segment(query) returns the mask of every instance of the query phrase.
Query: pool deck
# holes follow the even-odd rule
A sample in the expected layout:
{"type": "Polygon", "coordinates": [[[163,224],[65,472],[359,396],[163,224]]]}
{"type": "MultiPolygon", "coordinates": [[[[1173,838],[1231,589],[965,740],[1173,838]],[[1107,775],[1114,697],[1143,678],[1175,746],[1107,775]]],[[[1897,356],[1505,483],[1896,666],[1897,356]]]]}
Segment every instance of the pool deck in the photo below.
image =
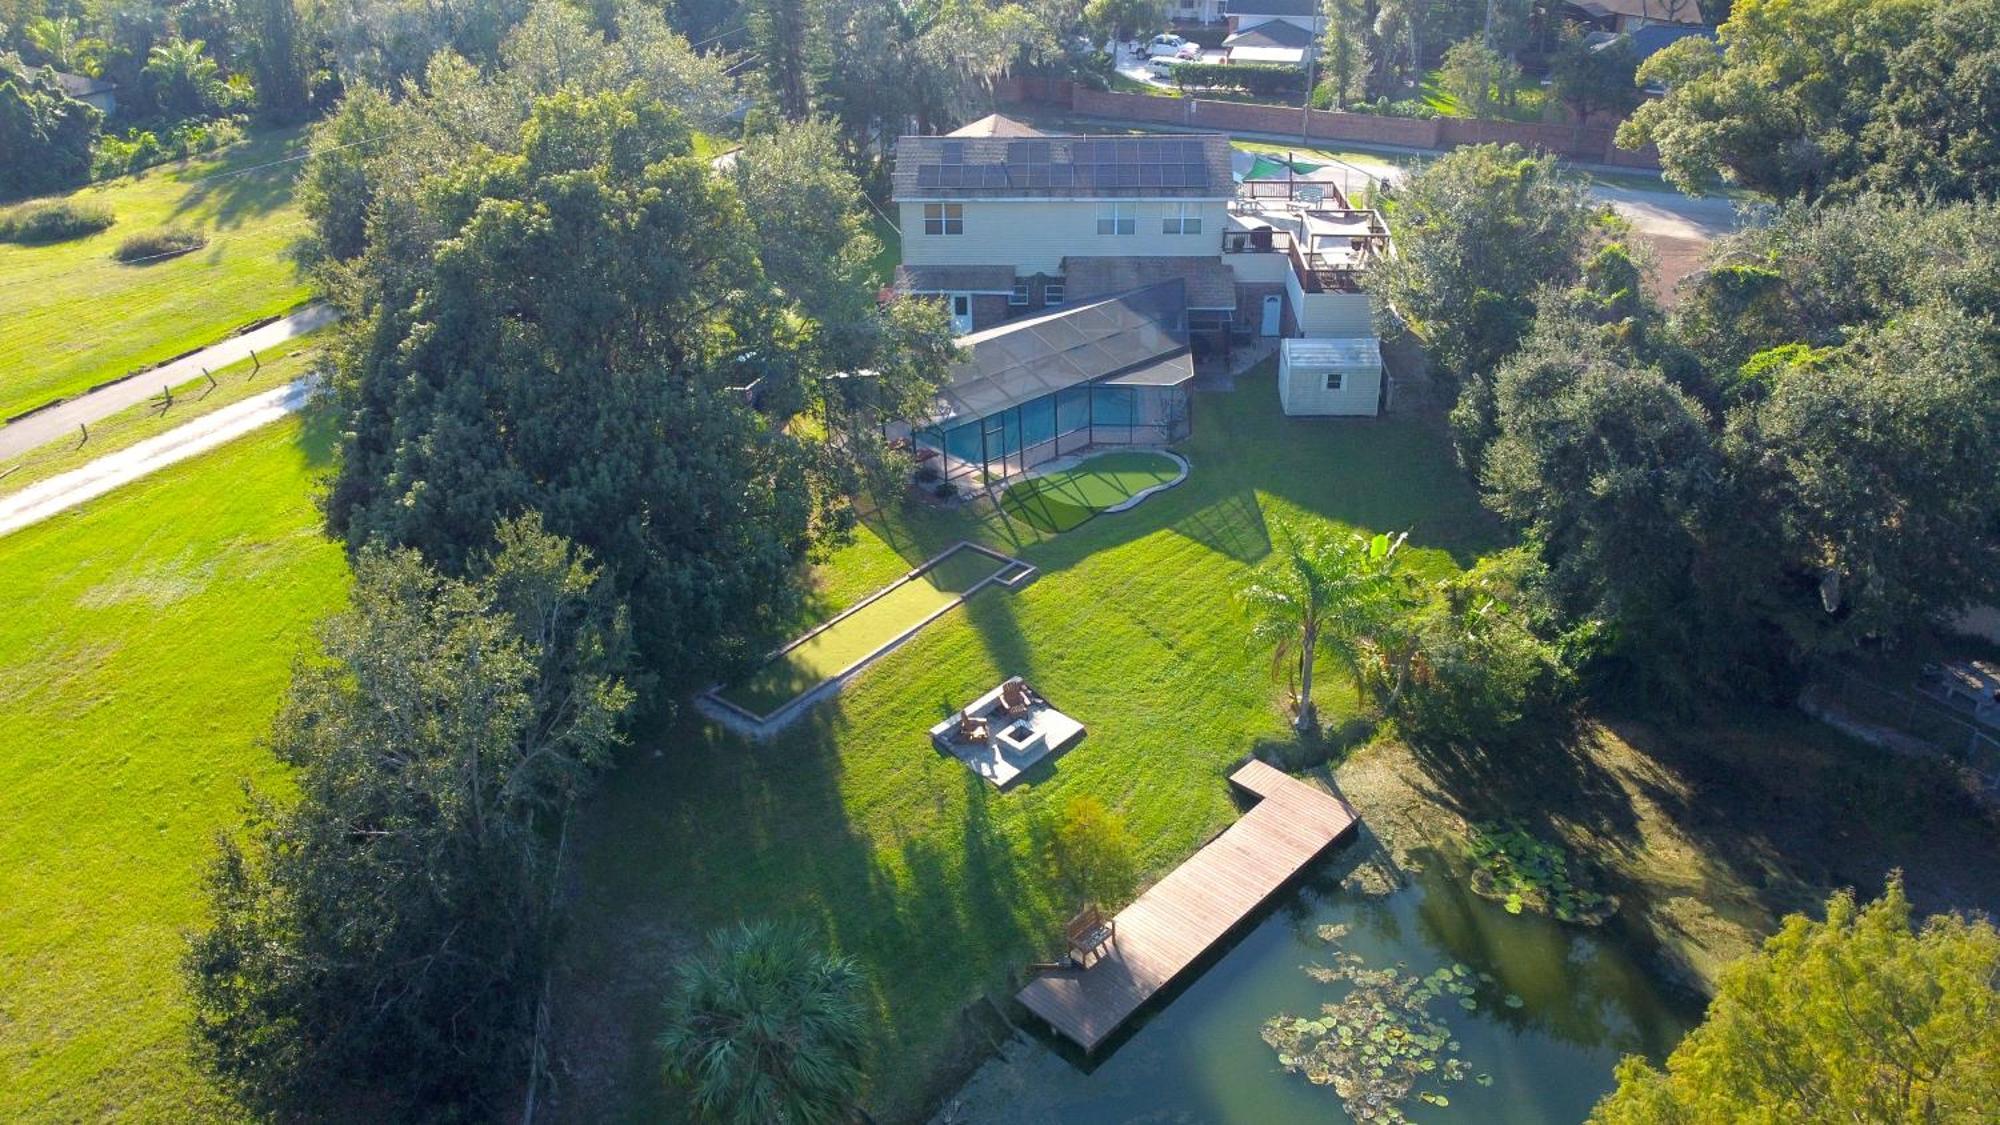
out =
{"type": "Polygon", "coordinates": [[[1089,1053],[1109,1038],[1153,996],[1165,989],[1324,851],[1352,830],[1358,816],[1343,800],[1254,759],[1231,774],[1230,782],[1260,799],[1252,809],[1116,916],[1113,943],[1085,969],[1053,970],[1035,978],[1016,994],[1020,1003],[1089,1053]]]}

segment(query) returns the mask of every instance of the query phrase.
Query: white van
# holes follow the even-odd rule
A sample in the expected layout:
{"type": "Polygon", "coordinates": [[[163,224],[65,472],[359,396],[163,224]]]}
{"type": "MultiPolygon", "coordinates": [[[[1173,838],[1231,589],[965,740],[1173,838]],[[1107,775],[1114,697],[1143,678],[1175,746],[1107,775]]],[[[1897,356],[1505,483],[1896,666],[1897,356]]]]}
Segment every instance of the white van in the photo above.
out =
{"type": "Polygon", "coordinates": [[[1170,33],[1162,33],[1155,36],[1150,42],[1147,52],[1149,57],[1175,57],[1189,42],[1180,36],[1170,33]]]}

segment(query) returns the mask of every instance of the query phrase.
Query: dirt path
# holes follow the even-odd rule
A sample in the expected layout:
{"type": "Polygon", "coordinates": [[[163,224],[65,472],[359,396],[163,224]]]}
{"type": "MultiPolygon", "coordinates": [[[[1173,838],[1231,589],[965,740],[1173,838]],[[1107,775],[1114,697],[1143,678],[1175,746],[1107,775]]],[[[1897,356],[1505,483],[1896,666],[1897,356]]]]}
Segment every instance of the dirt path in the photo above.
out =
{"type": "Polygon", "coordinates": [[[212,449],[280,419],[302,408],[310,397],[312,380],[302,379],[213,412],[187,424],[0,499],[0,537],[12,533],[173,464],[212,449]]]}
{"type": "Polygon", "coordinates": [[[165,386],[174,386],[199,377],[205,369],[212,371],[250,357],[252,352],[268,350],[293,338],[333,323],[340,314],[328,304],[316,304],[167,364],[81,396],[0,428],[0,461],[11,459],[60,437],[74,433],[80,425],[86,425],[153,398],[165,386]]]}

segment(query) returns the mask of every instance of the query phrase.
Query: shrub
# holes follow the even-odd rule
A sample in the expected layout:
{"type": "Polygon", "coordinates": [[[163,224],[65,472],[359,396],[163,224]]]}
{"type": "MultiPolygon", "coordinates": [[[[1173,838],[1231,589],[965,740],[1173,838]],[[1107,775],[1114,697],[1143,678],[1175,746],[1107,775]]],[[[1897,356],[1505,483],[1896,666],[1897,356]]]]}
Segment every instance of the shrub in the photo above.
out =
{"type": "Polygon", "coordinates": [[[919,482],[928,483],[939,480],[941,475],[940,469],[934,460],[918,463],[914,475],[919,482]]]}
{"type": "Polygon", "coordinates": [[[933,494],[938,498],[947,500],[957,498],[957,487],[949,481],[940,481],[933,487],[933,494]]]}
{"type": "Polygon", "coordinates": [[[1173,82],[1185,89],[1237,88],[1261,96],[1296,95],[1305,91],[1305,75],[1303,70],[1293,67],[1268,64],[1219,64],[1188,62],[1172,67],[1173,82]]]}
{"type": "Polygon", "coordinates": [[[0,241],[27,244],[51,243],[82,237],[105,229],[115,222],[112,212],[102,205],[77,203],[64,201],[28,204],[0,213],[0,241]]]}
{"type": "Polygon", "coordinates": [[[101,180],[138,172],[154,165],[214,150],[243,140],[245,135],[241,124],[234,118],[181,121],[165,131],[164,136],[148,130],[130,129],[123,138],[107,135],[100,137],[92,158],[91,178],[101,180]]]}
{"type": "Polygon", "coordinates": [[[120,243],[113,256],[121,262],[133,263],[187,253],[206,245],[205,235],[182,228],[162,228],[157,230],[129,236],[120,243]]]}

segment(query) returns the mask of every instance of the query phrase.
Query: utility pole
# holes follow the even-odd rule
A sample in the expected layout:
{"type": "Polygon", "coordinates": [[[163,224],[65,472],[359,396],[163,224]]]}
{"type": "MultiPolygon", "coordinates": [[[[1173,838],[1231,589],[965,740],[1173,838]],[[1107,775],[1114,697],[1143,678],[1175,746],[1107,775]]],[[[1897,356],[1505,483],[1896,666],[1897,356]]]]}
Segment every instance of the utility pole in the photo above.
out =
{"type": "Polygon", "coordinates": [[[1321,45],[1322,30],[1321,25],[1324,19],[1324,0],[1320,0],[1320,6],[1315,9],[1312,43],[1308,47],[1306,53],[1306,83],[1302,104],[1301,127],[1301,145],[1310,144],[1309,132],[1311,103],[1314,87],[1316,58],[1321,45]]]}

